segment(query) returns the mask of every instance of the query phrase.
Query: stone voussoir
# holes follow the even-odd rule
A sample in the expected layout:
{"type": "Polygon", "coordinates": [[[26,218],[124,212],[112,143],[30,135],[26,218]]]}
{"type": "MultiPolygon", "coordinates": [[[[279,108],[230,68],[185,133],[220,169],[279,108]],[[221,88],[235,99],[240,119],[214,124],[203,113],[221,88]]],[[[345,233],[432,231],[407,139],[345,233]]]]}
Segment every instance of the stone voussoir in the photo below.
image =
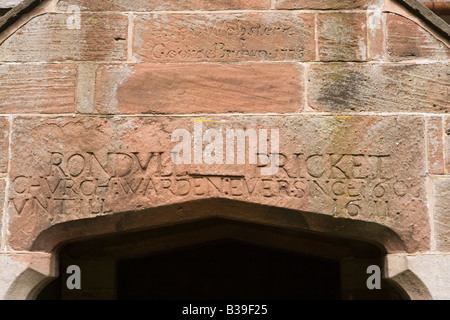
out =
{"type": "Polygon", "coordinates": [[[366,9],[372,6],[381,6],[381,0],[275,0],[275,7],[278,9],[312,9],[316,10],[343,9],[366,9]]]}
{"type": "Polygon", "coordinates": [[[417,59],[425,59],[437,61],[448,61],[450,58],[450,48],[443,43],[434,36],[417,24],[405,17],[393,14],[387,14],[387,20],[386,24],[387,30],[387,37],[386,42],[388,59],[392,61],[397,61],[417,59]]]}

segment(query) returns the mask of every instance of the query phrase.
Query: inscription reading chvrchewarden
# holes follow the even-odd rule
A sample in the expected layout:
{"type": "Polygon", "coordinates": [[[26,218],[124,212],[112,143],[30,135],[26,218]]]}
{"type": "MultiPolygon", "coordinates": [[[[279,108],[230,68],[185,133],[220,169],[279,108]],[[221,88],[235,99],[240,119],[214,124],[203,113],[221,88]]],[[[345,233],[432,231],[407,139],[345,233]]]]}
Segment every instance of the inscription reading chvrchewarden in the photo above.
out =
{"type": "Polygon", "coordinates": [[[402,228],[412,215],[419,215],[425,213],[423,169],[423,122],[421,118],[393,117],[293,117],[282,119],[251,116],[240,120],[229,117],[198,121],[190,119],[145,117],[136,119],[119,119],[65,118],[34,120],[23,118],[15,122],[24,129],[13,136],[13,158],[16,154],[15,145],[30,150],[29,155],[17,162],[12,169],[8,206],[11,219],[25,221],[32,215],[40,216],[41,221],[54,224],[76,218],[86,218],[123,212],[141,211],[150,208],[204,199],[223,198],[316,213],[342,218],[365,220],[402,228]]]}
{"type": "Polygon", "coordinates": [[[391,155],[379,154],[309,154],[298,153],[288,154],[280,153],[279,173],[272,177],[265,177],[260,174],[261,165],[253,165],[253,171],[240,175],[206,175],[187,170],[186,166],[172,164],[170,152],[124,152],[108,153],[104,158],[93,152],[73,153],[63,154],[59,152],[49,152],[50,170],[46,175],[37,177],[17,176],[12,180],[12,190],[14,195],[11,199],[17,214],[21,214],[27,207],[33,210],[42,210],[51,215],[60,214],[69,214],[74,211],[92,214],[104,214],[114,212],[114,199],[144,199],[156,201],[160,198],[190,198],[212,196],[242,199],[258,197],[271,198],[301,198],[310,197],[334,202],[336,206],[335,215],[344,215],[357,216],[363,207],[370,206],[375,214],[388,215],[390,210],[389,203],[392,197],[403,198],[410,188],[405,182],[391,179],[384,170],[391,155]]]}

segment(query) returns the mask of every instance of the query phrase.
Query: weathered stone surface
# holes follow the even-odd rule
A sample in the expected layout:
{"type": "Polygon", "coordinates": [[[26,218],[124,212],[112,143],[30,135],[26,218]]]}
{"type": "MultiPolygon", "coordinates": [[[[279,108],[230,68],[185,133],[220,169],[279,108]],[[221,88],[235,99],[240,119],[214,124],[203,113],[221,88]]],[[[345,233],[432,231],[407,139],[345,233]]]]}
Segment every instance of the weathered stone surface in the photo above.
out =
{"type": "Polygon", "coordinates": [[[98,64],[91,62],[85,63],[78,63],[77,74],[76,101],[76,112],[83,114],[90,114],[93,112],[95,83],[95,77],[98,64]]]}
{"type": "Polygon", "coordinates": [[[63,0],[58,2],[58,6],[61,10],[65,10],[69,5],[78,5],[82,10],[93,11],[134,11],[138,12],[167,10],[172,11],[197,10],[227,10],[250,9],[270,9],[271,0],[151,0],[98,0],[94,1],[88,0],[63,0]]]}
{"type": "Polygon", "coordinates": [[[251,13],[229,14],[175,14],[141,15],[136,16],[133,49],[134,58],[141,62],[190,62],[213,61],[274,61],[297,60],[302,61],[313,60],[315,56],[314,25],[314,14],[299,14],[298,13],[251,13]]]}
{"type": "Polygon", "coordinates": [[[4,244],[4,239],[2,229],[3,231],[3,217],[5,197],[6,182],[4,179],[0,179],[0,248],[3,248],[4,244]]]}
{"type": "Polygon", "coordinates": [[[450,179],[446,177],[440,177],[434,180],[435,207],[434,210],[434,227],[436,236],[436,240],[437,250],[444,252],[450,252],[450,179]]]}
{"type": "Polygon", "coordinates": [[[446,117],[444,125],[445,135],[445,161],[446,159],[445,168],[445,172],[447,175],[450,171],[450,118],[446,117]]]}
{"type": "Polygon", "coordinates": [[[276,0],[275,5],[277,9],[364,9],[374,5],[380,5],[381,1],[377,0],[276,0]]]}
{"type": "Polygon", "coordinates": [[[21,1],[19,0],[3,0],[0,4],[0,8],[5,9],[13,8],[15,6],[19,4],[20,4],[21,1]]]}
{"type": "Polygon", "coordinates": [[[441,254],[435,253],[407,255],[403,254],[394,255],[388,254],[386,257],[386,276],[402,288],[409,296],[413,300],[449,300],[450,296],[448,288],[450,287],[450,273],[448,266],[450,263],[450,255],[447,253],[441,254]]]}
{"type": "Polygon", "coordinates": [[[10,127],[8,119],[4,117],[0,118],[0,173],[7,173],[8,169],[9,149],[9,133],[10,127]]]}
{"type": "Polygon", "coordinates": [[[369,60],[383,60],[384,56],[384,36],[385,30],[383,21],[384,15],[380,7],[380,10],[367,11],[367,37],[367,52],[369,60]]]}
{"type": "Polygon", "coordinates": [[[309,78],[309,105],[315,109],[322,111],[367,111],[390,112],[407,111],[445,113],[450,112],[449,93],[450,80],[449,65],[444,63],[428,64],[338,64],[319,64],[311,66],[309,78]]]}
{"type": "Polygon", "coordinates": [[[144,64],[112,66],[103,66],[99,68],[96,83],[96,112],[110,114],[120,113],[129,114],[156,113],[178,113],[182,114],[197,113],[224,113],[231,112],[254,113],[277,113],[296,112],[302,109],[303,103],[303,67],[298,65],[289,63],[277,64],[250,63],[234,65],[202,64],[176,64],[166,65],[144,64]]]}
{"type": "Polygon", "coordinates": [[[318,25],[319,53],[321,61],[365,61],[367,58],[367,42],[366,15],[357,13],[324,13],[318,15],[318,25]]]}
{"type": "Polygon", "coordinates": [[[27,270],[27,265],[16,261],[9,255],[0,252],[0,266],[2,271],[0,274],[0,299],[4,300],[8,299],[8,291],[17,279],[23,272],[27,270]]]}
{"type": "Polygon", "coordinates": [[[76,24],[75,16],[68,14],[46,14],[35,17],[19,29],[10,37],[0,45],[0,61],[13,62],[49,62],[73,60],[80,61],[86,60],[101,61],[110,61],[125,60],[127,55],[127,40],[128,20],[127,16],[119,14],[87,14],[80,14],[80,26],[76,24]]]}
{"type": "Polygon", "coordinates": [[[18,253],[10,252],[0,252],[0,277],[0,299],[5,300],[24,300],[35,299],[37,294],[39,293],[36,289],[43,281],[47,280],[51,277],[56,277],[57,273],[57,269],[55,266],[54,256],[50,254],[30,252],[28,253],[22,252],[18,253]]]}
{"type": "MultiPolygon", "coordinates": [[[[402,116],[361,116],[345,117],[323,116],[298,116],[269,118],[261,116],[230,116],[204,120],[165,117],[121,118],[62,117],[56,118],[16,118],[13,137],[10,200],[8,208],[10,216],[10,229],[9,245],[18,250],[29,249],[39,233],[53,225],[72,220],[92,218],[194,200],[212,198],[223,198],[293,209],[338,218],[373,222],[389,227],[399,235],[409,252],[428,249],[429,233],[424,185],[426,171],[425,150],[425,121],[422,117],[402,116]],[[243,164],[236,164],[235,145],[222,155],[220,146],[212,153],[207,136],[217,141],[224,140],[228,129],[268,129],[271,147],[259,145],[259,164],[251,164],[248,155],[243,164]],[[186,156],[195,164],[174,164],[171,156],[172,152],[181,157],[185,153],[173,151],[179,141],[171,142],[172,132],[183,128],[194,148],[187,147],[186,156]],[[280,166],[273,175],[263,175],[265,159],[274,165],[277,158],[280,166]],[[279,129],[279,151],[274,148],[276,139],[273,129],[279,129]],[[204,143],[191,140],[192,135],[200,137],[204,134],[204,143]],[[222,131],[205,131],[213,128],[222,131]]],[[[254,132],[263,141],[267,141],[262,130],[254,132]]],[[[238,155],[247,154],[241,150],[238,155]]]]}
{"type": "Polygon", "coordinates": [[[395,61],[417,59],[444,60],[450,59],[450,48],[437,39],[432,35],[414,22],[404,17],[392,14],[387,14],[387,52],[390,60],[395,61]]]}
{"type": "Polygon", "coordinates": [[[444,152],[443,129],[443,121],[442,117],[431,117],[427,119],[427,127],[428,149],[428,167],[429,173],[434,174],[444,174],[444,152]]]}
{"type": "Polygon", "coordinates": [[[69,64],[41,64],[37,65],[25,64],[8,64],[6,65],[0,65],[0,113],[6,114],[9,113],[70,113],[74,111],[76,79],[76,66],[69,64]]]}

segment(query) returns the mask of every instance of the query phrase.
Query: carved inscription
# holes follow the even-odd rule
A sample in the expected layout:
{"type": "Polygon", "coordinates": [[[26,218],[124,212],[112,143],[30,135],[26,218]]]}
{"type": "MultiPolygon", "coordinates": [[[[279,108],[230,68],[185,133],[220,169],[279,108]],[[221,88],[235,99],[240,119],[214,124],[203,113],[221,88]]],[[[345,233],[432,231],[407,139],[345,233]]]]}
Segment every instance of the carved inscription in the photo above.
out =
{"type": "Polygon", "coordinates": [[[145,61],[160,62],[217,61],[262,61],[307,60],[314,59],[314,15],[289,13],[277,14],[273,13],[255,14],[237,14],[193,15],[181,15],[177,14],[154,16],[137,16],[134,50],[138,59],[145,61]]]}
{"type": "Polygon", "coordinates": [[[333,215],[340,217],[358,217],[364,212],[370,212],[371,218],[380,220],[387,219],[389,215],[401,214],[403,209],[398,200],[410,194],[419,192],[416,186],[395,177],[391,169],[392,165],[391,154],[347,154],[329,153],[315,154],[293,153],[278,153],[280,163],[278,173],[274,176],[260,176],[260,168],[265,165],[258,164],[246,167],[245,174],[201,174],[191,166],[175,165],[171,160],[171,152],[112,152],[105,154],[86,152],[63,153],[55,151],[48,153],[47,173],[39,176],[15,176],[11,183],[10,200],[16,214],[21,215],[23,211],[44,212],[49,216],[77,214],[90,215],[108,214],[114,212],[117,203],[132,203],[135,209],[146,206],[150,203],[160,204],[169,200],[181,202],[187,200],[209,197],[225,197],[243,200],[263,199],[285,201],[298,201],[308,208],[308,202],[327,204],[333,215]]]}
{"type": "MultiPolygon", "coordinates": [[[[401,237],[407,239],[414,235],[414,246],[421,246],[427,235],[426,171],[425,122],[421,116],[330,116],[255,116],[229,115],[203,119],[180,116],[147,117],[15,117],[11,139],[11,162],[7,196],[7,206],[11,241],[17,249],[29,244],[45,229],[65,222],[133,212],[139,214],[158,215],[155,219],[165,219],[165,207],[175,205],[183,208],[185,203],[195,201],[192,207],[205,205],[201,200],[224,199],[256,204],[262,208],[264,214],[271,214],[271,207],[291,209],[293,215],[303,215],[311,225],[321,219],[320,215],[376,223],[388,227],[401,237]],[[271,166],[277,167],[270,174],[266,173],[271,166]],[[230,133],[241,132],[239,139],[230,133]],[[162,210],[146,210],[158,207],[162,210]]],[[[191,213],[176,210],[181,220],[191,213]]],[[[221,207],[210,209],[220,214],[221,207]]],[[[247,212],[241,212],[244,220],[247,212]]]]}

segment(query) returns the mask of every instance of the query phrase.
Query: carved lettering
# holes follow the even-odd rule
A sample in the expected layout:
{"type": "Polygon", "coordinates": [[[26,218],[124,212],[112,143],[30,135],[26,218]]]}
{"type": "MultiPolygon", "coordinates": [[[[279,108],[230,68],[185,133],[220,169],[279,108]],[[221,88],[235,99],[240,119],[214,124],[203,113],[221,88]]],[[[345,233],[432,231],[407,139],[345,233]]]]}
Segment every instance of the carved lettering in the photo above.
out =
{"type": "Polygon", "coordinates": [[[288,19],[284,16],[273,14],[267,14],[263,17],[255,17],[261,14],[244,15],[220,14],[213,17],[204,18],[195,17],[196,23],[191,19],[178,15],[170,15],[163,21],[141,17],[137,22],[139,29],[146,30],[144,35],[150,45],[139,50],[143,50],[147,59],[160,62],[183,61],[187,62],[202,61],[234,61],[238,60],[253,61],[267,60],[276,61],[305,59],[305,55],[313,59],[313,51],[309,46],[313,41],[314,34],[310,31],[313,26],[313,15],[293,15],[288,19]]]}
{"type": "MultiPolygon", "coordinates": [[[[168,152],[147,151],[134,152],[121,151],[102,154],[91,152],[79,153],[50,152],[47,175],[35,177],[19,175],[12,179],[10,193],[11,208],[20,215],[26,212],[42,212],[51,216],[75,213],[86,213],[96,215],[111,213],[118,200],[132,201],[138,208],[163,198],[176,197],[180,198],[225,197],[245,200],[278,198],[282,200],[311,198],[318,202],[332,205],[333,214],[342,217],[356,217],[368,211],[373,220],[388,219],[392,216],[396,216],[405,210],[405,205],[393,205],[395,199],[403,198],[410,199],[420,191],[400,180],[386,178],[394,175],[385,168],[391,167],[386,163],[391,160],[389,155],[324,153],[319,154],[295,153],[287,154],[279,152],[279,171],[270,178],[260,175],[257,169],[267,164],[271,155],[254,153],[259,162],[251,165],[255,170],[248,169],[242,176],[208,174],[200,174],[197,169],[190,173],[189,166],[183,163],[177,164],[171,161],[173,155],[168,152]]],[[[233,162],[243,162],[237,158],[233,152],[233,162]]],[[[234,140],[236,132],[228,138],[234,140]]],[[[242,156],[237,145],[237,155],[242,156]]]]}

